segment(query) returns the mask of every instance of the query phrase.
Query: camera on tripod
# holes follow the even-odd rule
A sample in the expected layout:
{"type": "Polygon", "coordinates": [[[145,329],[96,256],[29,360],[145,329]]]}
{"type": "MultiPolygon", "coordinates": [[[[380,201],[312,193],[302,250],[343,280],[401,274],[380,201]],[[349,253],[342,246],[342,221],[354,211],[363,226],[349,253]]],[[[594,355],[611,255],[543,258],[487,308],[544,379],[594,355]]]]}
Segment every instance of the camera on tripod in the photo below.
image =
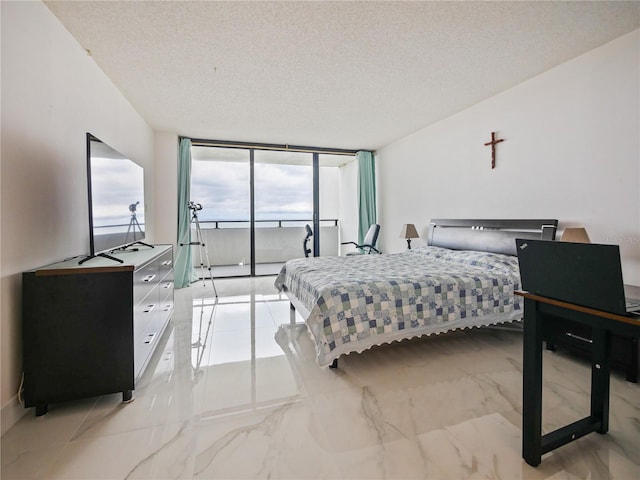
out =
{"type": "Polygon", "coordinates": [[[201,204],[190,201],[188,203],[188,208],[192,210],[197,211],[202,210],[202,208],[203,208],[201,204]]]}
{"type": "Polygon", "coordinates": [[[129,205],[129,209],[131,213],[135,213],[137,209],[137,205],[141,202],[138,201],[137,202],[129,205]]]}

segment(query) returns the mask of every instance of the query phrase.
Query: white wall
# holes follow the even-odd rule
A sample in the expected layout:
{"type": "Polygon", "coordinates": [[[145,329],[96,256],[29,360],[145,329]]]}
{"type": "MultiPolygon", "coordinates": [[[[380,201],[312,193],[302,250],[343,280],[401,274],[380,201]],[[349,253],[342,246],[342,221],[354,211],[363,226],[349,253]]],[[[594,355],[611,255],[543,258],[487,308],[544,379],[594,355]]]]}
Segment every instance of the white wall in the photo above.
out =
{"type": "MultiPolygon", "coordinates": [[[[384,147],[377,151],[382,248],[386,251],[400,251],[407,245],[398,236],[403,223],[415,223],[421,237],[425,237],[429,218],[558,218],[562,226],[585,226],[593,243],[620,244],[625,282],[640,285],[640,83],[639,74],[640,52],[640,30],[637,30],[440,122],[384,147]],[[490,139],[491,130],[506,141],[497,145],[497,161],[495,170],[490,169],[490,148],[483,145],[490,139]]],[[[412,245],[423,244],[421,238],[412,245]]]]}
{"type": "Polygon", "coordinates": [[[340,199],[339,194],[339,177],[340,169],[335,167],[319,167],[319,198],[320,202],[319,209],[319,213],[320,219],[337,219],[339,214],[340,199]]]}
{"type": "MultiPolygon", "coordinates": [[[[353,160],[340,167],[339,182],[339,195],[340,199],[339,210],[339,242],[358,242],[358,218],[357,176],[358,172],[357,161],[353,160]]],[[[341,254],[351,251],[356,251],[352,245],[345,245],[340,248],[341,254]]]]}
{"type": "Polygon", "coordinates": [[[178,198],[177,194],[178,186],[178,158],[179,142],[177,133],[156,132],[154,141],[155,161],[155,234],[157,243],[166,244],[176,244],[177,237],[178,198]]]}
{"type": "Polygon", "coordinates": [[[25,412],[16,399],[21,373],[21,272],[71,256],[88,253],[89,244],[85,133],[89,132],[145,167],[145,179],[147,230],[150,241],[154,240],[153,132],[83,49],[41,2],[1,2],[1,80],[2,94],[1,117],[2,138],[1,153],[1,251],[0,258],[1,280],[1,345],[0,349],[2,424],[2,434],[25,412]]]}

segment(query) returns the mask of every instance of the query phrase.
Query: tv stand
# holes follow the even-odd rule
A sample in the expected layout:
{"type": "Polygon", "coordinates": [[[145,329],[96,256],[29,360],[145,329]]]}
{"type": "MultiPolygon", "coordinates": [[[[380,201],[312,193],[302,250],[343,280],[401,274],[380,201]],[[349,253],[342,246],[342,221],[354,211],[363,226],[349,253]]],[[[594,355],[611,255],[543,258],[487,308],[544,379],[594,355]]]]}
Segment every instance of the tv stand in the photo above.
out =
{"type": "MultiPolygon", "coordinates": [[[[110,253],[113,253],[119,251],[126,251],[131,247],[135,245],[139,245],[144,246],[151,248],[154,248],[154,246],[144,242],[140,241],[134,241],[134,242],[124,245],[111,251],[110,253]]],[[[134,249],[135,252],[138,249],[134,249]]]]}
{"type": "Polygon", "coordinates": [[[89,264],[78,265],[77,258],[23,273],[23,317],[22,321],[24,384],[23,397],[25,407],[35,407],[36,416],[44,415],[52,403],[121,392],[123,404],[132,401],[134,390],[151,359],[173,312],[174,292],[173,265],[173,246],[157,244],[157,248],[115,253],[114,257],[123,263],[115,264],[108,258],[97,258],[89,264]]]}
{"type": "Polygon", "coordinates": [[[124,260],[120,259],[108,254],[104,253],[100,253],[93,255],[89,255],[85,257],[78,262],[79,265],[82,265],[89,260],[100,257],[112,260],[120,263],[124,263],[124,260]]]}

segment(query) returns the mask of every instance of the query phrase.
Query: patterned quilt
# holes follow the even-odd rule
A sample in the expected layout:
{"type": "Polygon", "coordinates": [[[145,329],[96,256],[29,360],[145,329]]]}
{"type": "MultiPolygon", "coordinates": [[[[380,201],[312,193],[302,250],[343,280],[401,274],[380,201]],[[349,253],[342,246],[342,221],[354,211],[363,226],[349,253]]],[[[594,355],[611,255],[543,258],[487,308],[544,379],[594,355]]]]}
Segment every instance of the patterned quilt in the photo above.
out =
{"type": "Polygon", "coordinates": [[[342,354],[363,351],[373,346],[416,336],[445,332],[450,330],[501,323],[523,318],[523,308],[520,297],[513,295],[519,287],[519,273],[517,257],[476,251],[456,251],[435,247],[422,247],[395,254],[306,258],[287,261],[275,281],[276,287],[294,297],[310,312],[305,322],[316,345],[317,363],[323,367],[342,354]]]}

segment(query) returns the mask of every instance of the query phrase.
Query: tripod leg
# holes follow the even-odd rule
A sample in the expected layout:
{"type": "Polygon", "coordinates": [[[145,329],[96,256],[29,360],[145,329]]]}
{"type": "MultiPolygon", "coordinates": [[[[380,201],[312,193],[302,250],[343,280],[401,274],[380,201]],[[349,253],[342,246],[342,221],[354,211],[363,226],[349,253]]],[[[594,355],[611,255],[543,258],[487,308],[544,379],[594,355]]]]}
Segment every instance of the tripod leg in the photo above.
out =
{"type": "Polygon", "coordinates": [[[135,235],[135,226],[137,226],[138,230],[142,237],[143,235],[144,237],[144,233],[141,227],[141,226],[138,221],[136,217],[135,219],[134,234],[134,240],[136,240],[135,235]]]}
{"type": "Polygon", "coordinates": [[[196,243],[198,244],[199,248],[198,252],[199,256],[200,265],[201,273],[201,277],[203,281],[203,286],[206,286],[205,274],[204,269],[202,249],[205,248],[203,240],[201,231],[199,227],[199,224],[197,216],[196,217],[194,212],[195,221],[196,239],[196,243]]]}
{"type": "MultiPolygon", "coordinates": [[[[131,231],[134,219],[134,217],[132,217],[129,224],[127,232],[125,238],[125,244],[128,243],[128,238],[131,231]]],[[[134,229],[134,242],[135,240],[135,227],[134,229]]]]}
{"type": "Polygon", "coordinates": [[[208,272],[209,272],[209,278],[211,281],[215,296],[217,299],[218,295],[217,290],[213,278],[211,266],[208,253],[206,246],[204,242],[202,231],[197,216],[194,211],[194,218],[196,227],[196,231],[197,241],[200,247],[199,256],[200,254],[200,263],[203,281],[204,284],[205,276],[204,272],[203,251],[206,259],[208,272]]]}

